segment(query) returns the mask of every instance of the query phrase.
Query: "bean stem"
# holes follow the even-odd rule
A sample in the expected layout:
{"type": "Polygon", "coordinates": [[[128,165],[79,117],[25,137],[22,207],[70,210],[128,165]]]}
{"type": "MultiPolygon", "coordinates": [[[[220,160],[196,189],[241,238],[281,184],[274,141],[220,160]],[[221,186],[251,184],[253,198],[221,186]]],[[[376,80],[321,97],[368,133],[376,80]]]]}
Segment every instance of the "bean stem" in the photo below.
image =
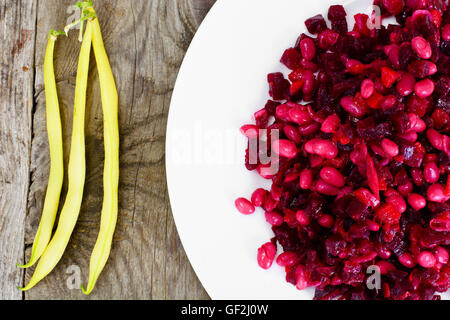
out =
{"type": "MultiPolygon", "coordinates": [[[[77,2],[75,5],[75,7],[80,8],[84,13],[84,10],[90,7],[92,7],[94,1],[90,0],[88,1],[77,2]]],[[[84,20],[83,20],[81,21],[80,22],[80,28],[79,37],[78,39],[81,43],[83,38],[84,20]]]]}
{"type": "Polygon", "coordinates": [[[82,38],[84,22],[87,20],[93,19],[95,17],[95,13],[89,10],[88,10],[93,4],[92,0],[87,0],[89,1],[81,1],[76,3],[74,7],[81,9],[82,13],[81,18],[73,22],[65,27],[64,31],[67,36],[70,29],[71,29],[77,25],[80,25],[80,30],[78,39],[81,43],[82,42],[82,38]]]}

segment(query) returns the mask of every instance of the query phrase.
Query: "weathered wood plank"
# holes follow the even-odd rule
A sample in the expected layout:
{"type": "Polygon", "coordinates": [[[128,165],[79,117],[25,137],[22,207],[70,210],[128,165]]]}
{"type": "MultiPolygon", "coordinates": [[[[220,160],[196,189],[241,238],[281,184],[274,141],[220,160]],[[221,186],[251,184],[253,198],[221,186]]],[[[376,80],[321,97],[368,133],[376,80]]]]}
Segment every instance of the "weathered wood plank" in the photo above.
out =
{"type": "MultiPolygon", "coordinates": [[[[110,0],[96,0],[96,6],[105,39],[105,44],[116,79],[120,99],[121,167],[119,203],[120,214],[111,257],[90,299],[208,299],[207,295],[195,275],[186,257],[177,234],[170,209],[166,181],[164,161],[165,132],[170,99],[180,64],[199,23],[214,1],[208,0],[138,0],[132,1],[110,0]]],[[[86,299],[79,289],[70,290],[66,284],[72,271],[80,268],[83,282],[87,282],[89,258],[98,233],[102,200],[103,146],[103,124],[98,77],[94,62],[91,68],[87,106],[86,128],[87,160],[87,180],[80,218],[65,255],[53,273],[32,290],[25,295],[25,299],[86,299]]],[[[36,109],[34,115],[32,154],[32,183],[29,194],[26,236],[26,244],[30,247],[38,226],[47,182],[49,162],[47,137],[45,129],[45,98],[43,92],[42,68],[46,34],[50,28],[61,27],[66,23],[68,9],[74,0],[39,0],[36,51],[36,109]]],[[[69,152],[75,74],[79,46],[74,33],[70,39],[61,39],[56,46],[56,70],[63,122],[66,160],[69,152]]],[[[27,282],[32,275],[31,270],[26,273],[27,282]]]]}
{"type": "Polygon", "coordinates": [[[198,26],[201,23],[206,15],[217,0],[193,0],[195,1],[191,1],[192,7],[197,20],[198,26]]]}
{"type": "Polygon", "coordinates": [[[0,7],[0,78],[0,300],[7,299],[22,299],[22,294],[16,287],[23,284],[23,272],[16,267],[16,263],[23,263],[24,255],[24,224],[26,212],[26,202],[29,183],[29,171],[31,147],[31,117],[33,105],[33,63],[36,15],[35,1],[17,0],[0,0],[0,7]]]}

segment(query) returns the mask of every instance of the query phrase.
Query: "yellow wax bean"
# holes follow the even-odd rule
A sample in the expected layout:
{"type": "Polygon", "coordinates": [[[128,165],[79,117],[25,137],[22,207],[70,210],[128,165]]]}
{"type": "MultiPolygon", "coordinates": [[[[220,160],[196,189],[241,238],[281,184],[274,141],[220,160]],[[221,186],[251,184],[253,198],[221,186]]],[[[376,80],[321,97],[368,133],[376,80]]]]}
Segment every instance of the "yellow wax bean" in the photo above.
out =
{"type": "Polygon", "coordinates": [[[26,287],[20,290],[26,291],[30,289],[34,286],[51,272],[60,260],[66,248],[77,221],[82,201],[84,188],[86,167],[85,160],[85,136],[84,132],[85,122],[85,109],[90,55],[92,40],[92,28],[88,24],[81,48],[78,65],[75,96],[72,139],[68,172],[69,184],[67,197],[59,219],[58,227],[50,243],[43,254],[29,283],[26,287]]]}
{"type": "Polygon", "coordinates": [[[46,102],[46,119],[50,153],[50,158],[51,166],[46,195],[43,208],[41,220],[33,245],[31,257],[28,264],[19,267],[24,268],[28,268],[34,265],[44,252],[51,238],[53,228],[59,205],[64,176],[63,147],[62,129],[54,70],[54,50],[57,37],[57,32],[53,31],[49,34],[44,63],[44,79],[46,102]]]}
{"type": "MultiPolygon", "coordinates": [[[[89,280],[86,290],[82,287],[83,294],[89,295],[94,288],[98,278],[106,264],[110,254],[113,237],[117,221],[118,213],[118,194],[119,172],[119,136],[118,113],[118,95],[113,75],[105,48],[103,42],[101,31],[98,19],[95,18],[87,23],[89,27],[92,27],[93,35],[92,42],[97,65],[100,82],[104,121],[105,158],[104,173],[104,196],[99,235],[91,256],[89,280]]],[[[90,8],[91,12],[95,13],[94,9],[90,8]]]]}

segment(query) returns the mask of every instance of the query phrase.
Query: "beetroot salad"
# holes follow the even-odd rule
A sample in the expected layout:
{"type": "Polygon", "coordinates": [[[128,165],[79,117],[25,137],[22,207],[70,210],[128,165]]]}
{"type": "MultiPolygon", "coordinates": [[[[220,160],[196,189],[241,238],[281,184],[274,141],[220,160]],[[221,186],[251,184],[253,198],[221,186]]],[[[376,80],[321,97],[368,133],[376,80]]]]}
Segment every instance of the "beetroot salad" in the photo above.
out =
{"type": "Polygon", "coordinates": [[[301,34],[294,46],[284,52],[280,61],[291,71],[285,74],[280,72],[268,74],[269,94],[271,98],[263,108],[254,114],[256,122],[242,127],[241,131],[249,140],[245,166],[271,182],[271,190],[257,189],[249,199],[240,198],[234,203],[241,214],[252,214],[262,207],[267,222],[272,226],[274,237],[257,249],[257,260],[260,268],[269,269],[276,264],[285,269],[286,280],[300,290],[315,287],[315,300],[345,299],[350,300],[436,300],[450,288],[450,113],[450,10],[445,0],[375,0],[374,15],[356,14],[354,27],[350,31],[345,8],[340,5],[330,6],[327,17],[316,15],[305,22],[309,34],[301,34]],[[379,24],[392,15],[397,24],[379,24]]]}

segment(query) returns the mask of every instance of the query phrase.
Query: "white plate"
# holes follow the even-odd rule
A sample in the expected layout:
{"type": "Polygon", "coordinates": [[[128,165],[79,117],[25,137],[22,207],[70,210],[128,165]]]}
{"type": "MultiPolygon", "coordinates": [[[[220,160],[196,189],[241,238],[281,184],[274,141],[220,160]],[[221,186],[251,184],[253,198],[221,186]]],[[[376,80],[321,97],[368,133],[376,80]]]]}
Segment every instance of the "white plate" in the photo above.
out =
{"type": "MultiPolygon", "coordinates": [[[[313,290],[300,291],[286,282],[284,269],[274,264],[269,271],[262,270],[257,264],[256,257],[257,248],[272,238],[273,233],[265,220],[262,209],[251,216],[244,216],[238,213],[234,206],[234,200],[242,196],[249,198],[252,191],[261,186],[269,187],[269,183],[254,172],[247,171],[244,164],[246,141],[239,133],[239,128],[245,123],[253,123],[252,114],[264,106],[268,98],[267,74],[285,70],[279,61],[285,49],[294,45],[299,35],[307,30],[304,24],[306,19],[319,13],[326,15],[329,6],[344,1],[314,0],[218,0],[200,27],[191,45],[181,68],[171,102],[167,134],[167,174],[169,193],[173,212],[180,237],[189,259],[202,284],[213,299],[313,299],[313,290]]],[[[349,18],[359,12],[370,13],[372,0],[347,1],[346,7],[349,18]]]]}

